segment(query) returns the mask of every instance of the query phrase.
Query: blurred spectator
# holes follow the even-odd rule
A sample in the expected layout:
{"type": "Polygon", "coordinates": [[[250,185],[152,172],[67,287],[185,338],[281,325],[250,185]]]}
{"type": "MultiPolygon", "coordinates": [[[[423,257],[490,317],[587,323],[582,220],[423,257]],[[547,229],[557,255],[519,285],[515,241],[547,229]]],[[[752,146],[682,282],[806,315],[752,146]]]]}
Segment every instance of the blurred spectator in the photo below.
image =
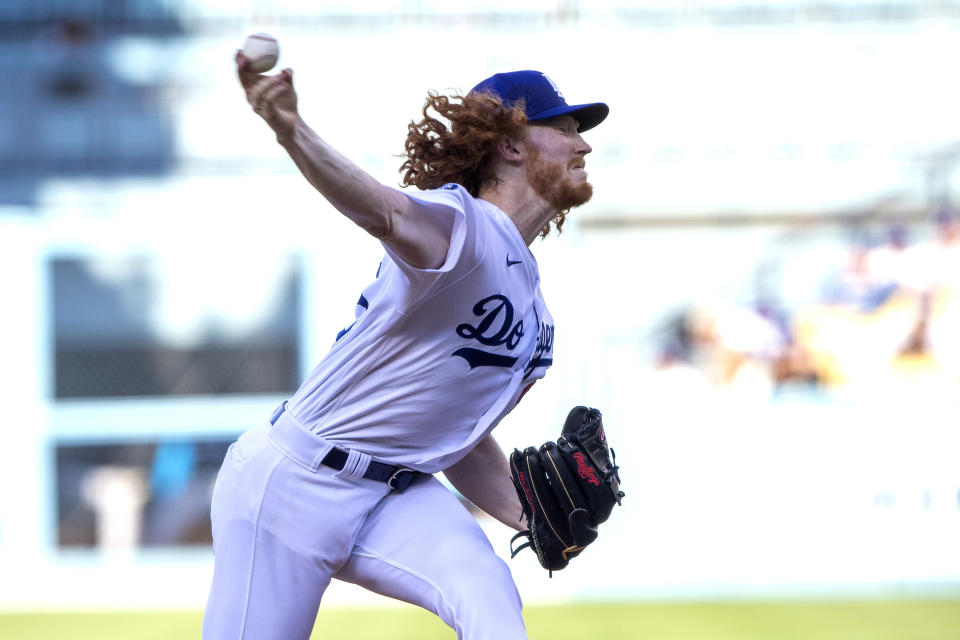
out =
{"type": "Polygon", "coordinates": [[[37,43],[37,59],[46,72],[43,79],[49,96],[57,100],[70,101],[86,98],[96,90],[100,66],[100,52],[96,30],[93,24],[83,18],[66,18],[53,25],[50,30],[41,35],[37,43]]]}
{"type": "MultiPolygon", "coordinates": [[[[934,218],[935,236],[930,242],[920,243],[907,252],[912,258],[911,263],[919,273],[908,290],[916,293],[916,319],[900,353],[905,356],[933,355],[930,334],[934,324],[939,324],[945,312],[955,305],[960,297],[960,217],[954,209],[945,206],[940,208],[934,218]]],[[[957,324],[950,333],[957,333],[957,324]]]]}
{"type": "Polygon", "coordinates": [[[771,319],[752,309],[733,306],[696,309],[688,318],[692,348],[692,362],[699,367],[708,380],[719,387],[758,397],[769,397],[774,383],[773,364],[782,354],[785,341],[780,329],[771,319]]]}
{"type": "Polygon", "coordinates": [[[651,401],[665,404],[689,402],[693,398],[699,398],[713,389],[704,372],[692,363],[695,347],[689,324],[689,316],[684,312],[669,319],[657,350],[655,368],[650,377],[643,384],[644,392],[651,401]]]}
{"type": "Polygon", "coordinates": [[[935,275],[934,282],[935,287],[944,289],[945,294],[955,296],[960,295],[960,212],[953,208],[944,206],[938,213],[936,218],[937,234],[934,246],[934,257],[932,267],[935,275]]]}
{"type": "Polygon", "coordinates": [[[831,386],[872,390],[913,380],[925,380],[929,389],[939,389],[943,386],[932,381],[948,380],[955,390],[960,378],[958,336],[960,329],[957,306],[960,299],[960,220],[953,209],[943,208],[935,215],[936,230],[933,240],[911,244],[903,226],[890,227],[885,245],[869,249],[862,240],[853,244],[847,266],[827,287],[823,306],[801,310],[802,339],[814,355],[814,365],[831,386]]]}
{"type": "Polygon", "coordinates": [[[930,322],[930,317],[931,307],[929,294],[925,293],[919,296],[919,300],[917,306],[917,316],[915,324],[909,333],[903,346],[900,352],[900,356],[916,356],[928,354],[930,351],[928,334],[930,322]]]}
{"type": "Polygon", "coordinates": [[[834,275],[829,278],[824,288],[824,300],[827,304],[850,307],[866,311],[875,310],[885,302],[896,288],[887,274],[879,273],[873,267],[869,242],[866,237],[858,237],[851,244],[845,265],[834,275]]]}
{"type": "Polygon", "coordinates": [[[871,249],[867,258],[868,263],[867,268],[879,287],[887,289],[891,292],[900,291],[922,292],[926,286],[926,269],[921,261],[917,257],[909,242],[909,233],[903,224],[893,224],[887,230],[887,242],[871,249]]]}
{"type": "Polygon", "coordinates": [[[888,225],[883,243],[872,247],[867,234],[860,231],[851,243],[843,266],[824,283],[821,302],[807,305],[790,314],[763,300],[754,306],[702,306],[671,323],[672,328],[659,353],[656,369],[695,387],[694,371],[716,388],[753,400],[766,398],[786,385],[819,386],[872,393],[909,384],[932,396],[952,397],[960,385],[960,216],[953,208],[943,208],[936,214],[934,238],[912,244],[905,224],[888,225]]]}
{"type": "Polygon", "coordinates": [[[819,377],[812,362],[806,346],[797,340],[793,319],[784,311],[769,303],[757,303],[757,313],[768,320],[779,331],[781,343],[776,353],[770,360],[771,376],[777,389],[789,384],[807,386],[817,386],[819,382],[819,377]]]}
{"type": "Polygon", "coordinates": [[[930,264],[933,274],[924,314],[921,318],[922,326],[917,327],[924,332],[925,346],[929,355],[953,386],[954,391],[960,384],[960,213],[952,207],[942,207],[936,217],[936,236],[930,248],[931,259],[930,264]]]}

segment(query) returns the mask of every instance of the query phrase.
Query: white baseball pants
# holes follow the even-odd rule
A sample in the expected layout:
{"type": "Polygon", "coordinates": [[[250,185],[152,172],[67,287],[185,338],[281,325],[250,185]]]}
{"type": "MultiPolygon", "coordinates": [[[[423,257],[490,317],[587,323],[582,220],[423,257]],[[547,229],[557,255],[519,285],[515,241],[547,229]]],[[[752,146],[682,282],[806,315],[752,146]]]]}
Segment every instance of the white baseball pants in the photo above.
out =
{"type": "Polygon", "coordinates": [[[266,423],[243,434],[228,451],[216,483],[211,510],[215,560],[213,581],[203,621],[203,640],[308,640],[313,629],[321,598],[332,577],[357,584],[375,592],[421,606],[437,615],[465,640],[516,640],[527,638],[521,614],[521,601],[508,567],[497,557],[481,528],[456,497],[432,476],[420,476],[402,493],[391,492],[386,483],[363,478],[366,457],[352,452],[344,469],[339,472],[319,464],[331,444],[306,430],[286,413],[273,425],[266,423]]]}

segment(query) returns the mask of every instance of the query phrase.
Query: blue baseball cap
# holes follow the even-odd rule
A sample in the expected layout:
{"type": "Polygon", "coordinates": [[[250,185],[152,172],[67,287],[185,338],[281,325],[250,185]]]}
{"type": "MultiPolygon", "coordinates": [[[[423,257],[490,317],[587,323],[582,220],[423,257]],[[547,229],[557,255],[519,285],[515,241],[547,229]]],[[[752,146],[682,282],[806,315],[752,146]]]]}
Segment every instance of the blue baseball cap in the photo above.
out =
{"type": "Polygon", "coordinates": [[[557,86],[544,73],[534,70],[523,70],[496,74],[484,80],[472,89],[470,93],[490,93],[499,97],[506,107],[511,107],[520,100],[524,101],[528,121],[534,122],[568,114],[576,118],[579,123],[578,132],[584,132],[600,124],[608,116],[609,108],[605,103],[595,103],[568,105],[557,86]]]}

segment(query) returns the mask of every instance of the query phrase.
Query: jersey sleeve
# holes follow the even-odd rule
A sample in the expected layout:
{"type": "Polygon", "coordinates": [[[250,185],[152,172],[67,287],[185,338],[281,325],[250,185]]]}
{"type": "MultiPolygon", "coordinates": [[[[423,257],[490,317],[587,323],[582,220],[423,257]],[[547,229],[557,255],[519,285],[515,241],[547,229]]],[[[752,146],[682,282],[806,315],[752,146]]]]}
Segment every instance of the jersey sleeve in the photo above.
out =
{"type": "Polygon", "coordinates": [[[412,304],[428,296],[439,287],[454,281],[474,268],[482,258],[483,228],[479,216],[484,215],[472,196],[460,185],[448,184],[441,188],[428,191],[399,191],[416,206],[421,207],[430,216],[450,217],[453,221],[447,254],[442,264],[435,269],[422,269],[410,265],[384,244],[388,259],[408,282],[408,303],[412,304]]]}

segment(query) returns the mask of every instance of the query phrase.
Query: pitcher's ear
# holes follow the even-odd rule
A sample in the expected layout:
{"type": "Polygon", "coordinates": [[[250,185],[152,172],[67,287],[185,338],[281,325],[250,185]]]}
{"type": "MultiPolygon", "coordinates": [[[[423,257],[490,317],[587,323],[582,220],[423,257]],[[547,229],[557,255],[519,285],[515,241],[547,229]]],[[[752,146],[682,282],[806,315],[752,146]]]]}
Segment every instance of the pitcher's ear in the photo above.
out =
{"type": "Polygon", "coordinates": [[[508,136],[502,136],[498,142],[497,147],[498,153],[502,159],[508,162],[516,163],[521,162],[524,156],[524,150],[523,143],[508,136]]]}

